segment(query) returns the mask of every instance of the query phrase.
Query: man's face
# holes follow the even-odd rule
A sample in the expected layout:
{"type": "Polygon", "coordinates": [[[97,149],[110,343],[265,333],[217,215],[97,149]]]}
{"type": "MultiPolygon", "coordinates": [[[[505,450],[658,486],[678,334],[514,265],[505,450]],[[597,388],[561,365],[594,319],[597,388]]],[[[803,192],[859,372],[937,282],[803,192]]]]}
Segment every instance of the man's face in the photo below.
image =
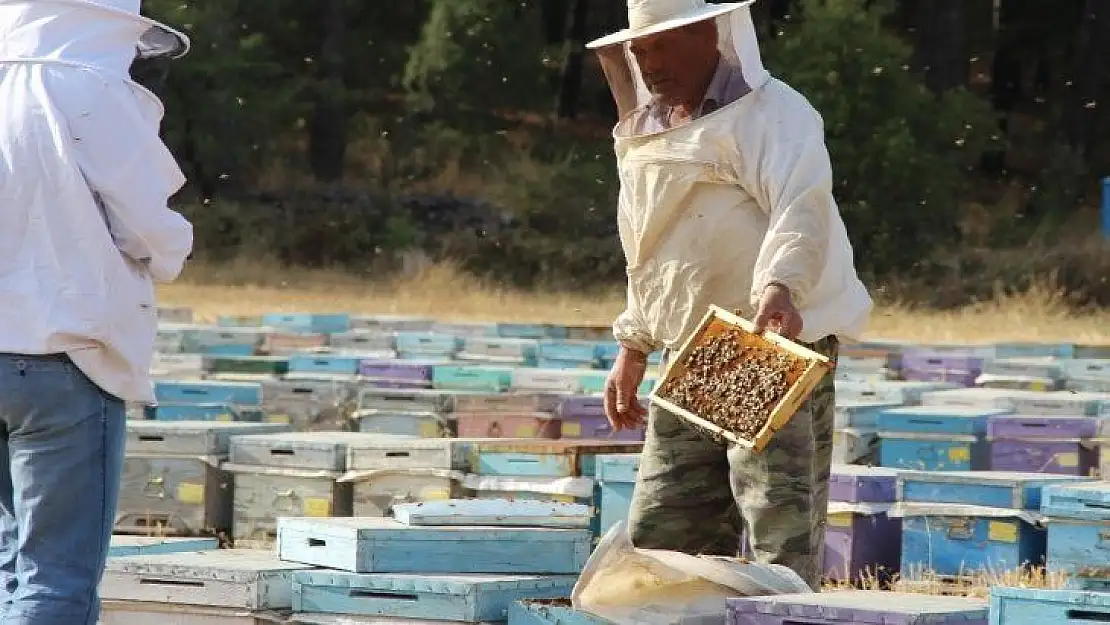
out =
{"type": "Polygon", "coordinates": [[[704,94],[704,90],[718,59],[716,25],[711,21],[702,21],[680,28],[665,31],[633,40],[630,47],[648,89],[668,104],[698,101],[704,94]]]}

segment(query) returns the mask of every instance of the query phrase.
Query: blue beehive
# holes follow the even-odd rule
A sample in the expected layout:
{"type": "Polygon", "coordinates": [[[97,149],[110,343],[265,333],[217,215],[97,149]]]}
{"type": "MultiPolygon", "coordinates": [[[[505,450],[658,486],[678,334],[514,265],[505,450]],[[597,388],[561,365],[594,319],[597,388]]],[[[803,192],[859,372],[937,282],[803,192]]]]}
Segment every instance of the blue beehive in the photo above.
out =
{"type": "Polygon", "coordinates": [[[1054,573],[1064,573],[1102,580],[1110,579],[1110,482],[1100,481],[1087,483],[1053,486],[1046,488],[1043,494],[1041,510],[1048,520],[1047,569],[1054,573]]]}
{"type": "Polygon", "coordinates": [[[493,392],[502,392],[509,388],[513,374],[513,369],[509,367],[477,366],[459,365],[438,365],[433,367],[432,374],[432,384],[435,389],[446,390],[493,392]]]}
{"type": "Polygon", "coordinates": [[[989,451],[985,438],[988,417],[1010,412],[1006,410],[995,409],[930,406],[917,406],[882,410],[877,421],[880,439],[880,464],[885,467],[903,469],[964,471],[986,469],[989,465],[989,451]]]}
{"type": "Polygon", "coordinates": [[[600,494],[600,518],[599,533],[603,535],[618,522],[627,520],[630,508],[632,494],[637,475],[640,457],[638,454],[613,454],[597,456],[597,478],[600,494]]]}
{"type": "Polygon", "coordinates": [[[599,494],[598,499],[602,509],[601,520],[598,527],[598,533],[604,536],[608,530],[619,522],[628,521],[628,511],[632,503],[633,488],[636,484],[636,474],[639,470],[639,454],[609,454],[597,457],[597,482],[599,494]]]}
{"type": "Polygon", "coordinates": [[[148,418],[160,421],[217,421],[221,422],[244,421],[259,421],[262,417],[262,411],[257,409],[241,409],[228,404],[219,403],[184,404],[178,403],[162,403],[155,406],[150,406],[148,418]]]}
{"type": "Polygon", "coordinates": [[[537,352],[538,358],[537,366],[541,368],[563,369],[594,368],[597,364],[597,347],[595,343],[582,342],[546,341],[539,344],[537,352]]]}
{"type": "Polygon", "coordinates": [[[869,591],[846,591],[728,599],[728,625],[986,625],[988,617],[987,602],[978,599],[869,591]]]}
{"type": "Polygon", "coordinates": [[[990,471],[946,472],[914,471],[901,471],[898,478],[898,500],[905,502],[950,503],[1009,509],[1040,511],[1042,488],[1053,485],[1091,481],[1091,478],[1071,476],[990,471]]]}
{"type": "Polygon", "coordinates": [[[396,350],[401,359],[412,360],[449,360],[463,347],[463,340],[457,336],[424,332],[397,332],[395,341],[396,350]]]}
{"type": "Polygon", "coordinates": [[[289,359],[288,369],[292,373],[316,373],[354,375],[358,373],[362,358],[355,356],[349,356],[329,354],[305,353],[293,354],[289,359]]]}
{"type": "Polygon", "coordinates": [[[901,574],[908,579],[922,573],[930,573],[942,576],[953,576],[982,572],[996,575],[1026,566],[1042,566],[1045,552],[1045,532],[1034,524],[1034,515],[1017,511],[998,511],[1002,516],[984,516],[984,509],[954,504],[915,504],[912,515],[902,518],[902,535],[901,574]]]}
{"type": "Polygon", "coordinates": [[[353,615],[409,619],[427,619],[467,623],[505,621],[510,604],[521,599],[542,599],[568,597],[573,589],[576,577],[572,575],[423,575],[401,574],[361,574],[338,571],[314,570],[296,572],[293,577],[293,609],[298,612],[353,615]]]}
{"type": "Polygon", "coordinates": [[[318,313],[275,313],[263,315],[261,323],[265,326],[298,333],[315,334],[331,334],[349,331],[351,324],[350,315],[341,313],[324,314],[318,313]]]}
{"type": "Polygon", "coordinates": [[[530,324],[498,323],[496,329],[497,335],[506,338],[541,339],[565,339],[567,335],[567,328],[548,324],[530,324]]]}
{"type": "Polygon", "coordinates": [[[1045,533],[1037,523],[1042,489],[1053,484],[1070,483],[1085,479],[1078,477],[984,471],[966,472],[902,472],[898,480],[898,495],[905,512],[902,525],[902,570],[916,572],[924,569],[943,575],[955,575],[968,571],[1000,572],[1028,564],[1040,565],[1044,559],[1045,533]]]}
{"type": "Polygon", "coordinates": [[[190,381],[178,380],[157,380],[154,386],[156,401],[160,404],[164,403],[185,404],[208,404],[219,403],[237,406],[261,406],[261,387],[260,383],[242,382],[190,381]]]}
{"type": "Polygon", "coordinates": [[[1027,343],[1011,342],[1009,343],[999,343],[994,346],[995,358],[1001,359],[1018,358],[1043,358],[1070,359],[1075,357],[1076,349],[1075,344],[1067,343],[1027,343]]]}
{"type": "Polygon", "coordinates": [[[282,518],[278,520],[277,549],[282,560],[360,573],[532,574],[573,575],[580,573],[589,555],[591,532],[585,529],[466,527],[451,526],[437,527],[408,526],[391,519],[366,517],[356,518],[282,518]]]}
{"type": "Polygon", "coordinates": [[[393,519],[410,526],[458,526],[588,528],[591,521],[589,507],[580,504],[550,501],[475,499],[453,499],[393,505],[393,519]]]}
{"type": "Polygon", "coordinates": [[[1002,587],[996,586],[991,588],[990,603],[990,625],[1074,625],[1110,622],[1110,594],[1069,590],[1057,590],[1002,587]]]}
{"type": "Polygon", "coordinates": [[[164,537],[146,536],[112,535],[108,557],[122,557],[214,550],[218,549],[219,543],[218,538],[196,537],[164,537]]]}
{"type": "Polygon", "coordinates": [[[507,625],[611,625],[610,622],[570,607],[570,602],[565,600],[545,601],[530,600],[515,602],[509,606],[507,625]]]}

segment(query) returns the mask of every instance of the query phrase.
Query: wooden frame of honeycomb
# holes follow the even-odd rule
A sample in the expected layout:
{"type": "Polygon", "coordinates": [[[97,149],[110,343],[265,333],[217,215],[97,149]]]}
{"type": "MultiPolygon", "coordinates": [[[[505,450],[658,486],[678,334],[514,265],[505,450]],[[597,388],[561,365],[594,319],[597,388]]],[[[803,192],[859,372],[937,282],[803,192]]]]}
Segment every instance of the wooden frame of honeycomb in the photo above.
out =
{"type": "Polygon", "coordinates": [[[753,323],[718,307],[712,305],[699,327],[669,361],[666,370],[650,396],[653,403],[730,442],[761,452],[776,432],[786,425],[822,378],[832,369],[828,358],[770,331],[755,335],[753,323]],[[737,388],[744,383],[748,388],[737,388]]]}

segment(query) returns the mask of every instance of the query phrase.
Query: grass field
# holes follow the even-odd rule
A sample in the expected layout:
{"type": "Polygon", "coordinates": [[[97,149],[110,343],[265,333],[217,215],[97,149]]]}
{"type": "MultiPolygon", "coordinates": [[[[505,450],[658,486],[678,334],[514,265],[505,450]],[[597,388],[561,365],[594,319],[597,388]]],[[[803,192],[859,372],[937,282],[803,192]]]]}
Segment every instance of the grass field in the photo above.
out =
{"type": "MultiPolygon", "coordinates": [[[[330,312],[407,314],[428,316],[444,320],[547,322],[567,324],[608,325],[624,305],[624,292],[618,289],[592,294],[536,293],[508,290],[476,280],[446,266],[436,266],[405,279],[379,282],[334,272],[289,271],[251,263],[235,263],[218,266],[192,265],[178,282],[160,287],[160,304],[191,306],[201,320],[214,320],[218,314],[255,314],[267,312],[330,312]]],[[[891,302],[878,302],[866,337],[939,342],[1032,341],[1110,344],[1110,311],[1077,312],[1068,308],[1059,294],[1048,288],[1038,288],[1018,296],[1004,296],[956,311],[931,311],[891,302]]]]}

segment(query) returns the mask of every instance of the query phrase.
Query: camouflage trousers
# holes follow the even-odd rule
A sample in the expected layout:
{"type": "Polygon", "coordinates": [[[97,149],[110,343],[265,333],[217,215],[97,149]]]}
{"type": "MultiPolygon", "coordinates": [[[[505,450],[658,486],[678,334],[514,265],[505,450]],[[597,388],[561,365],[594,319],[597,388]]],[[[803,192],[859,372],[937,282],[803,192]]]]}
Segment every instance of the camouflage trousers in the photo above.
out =
{"type": "MultiPolygon", "coordinates": [[[[819,590],[821,580],[834,426],[834,372],[830,372],[818,385],[802,407],[760,454],[736,445],[720,443],[684,419],[654,405],[650,406],[647,431],[629,516],[629,529],[634,546],[707,555],[738,556],[743,549],[739,539],[746,528],[751,557],[758,562],[784,565],[798,573],[814,590],[819,590]]],[[[836,361],[838,346],[836,337],[827,337],[808,347],[836,361]]]]}

